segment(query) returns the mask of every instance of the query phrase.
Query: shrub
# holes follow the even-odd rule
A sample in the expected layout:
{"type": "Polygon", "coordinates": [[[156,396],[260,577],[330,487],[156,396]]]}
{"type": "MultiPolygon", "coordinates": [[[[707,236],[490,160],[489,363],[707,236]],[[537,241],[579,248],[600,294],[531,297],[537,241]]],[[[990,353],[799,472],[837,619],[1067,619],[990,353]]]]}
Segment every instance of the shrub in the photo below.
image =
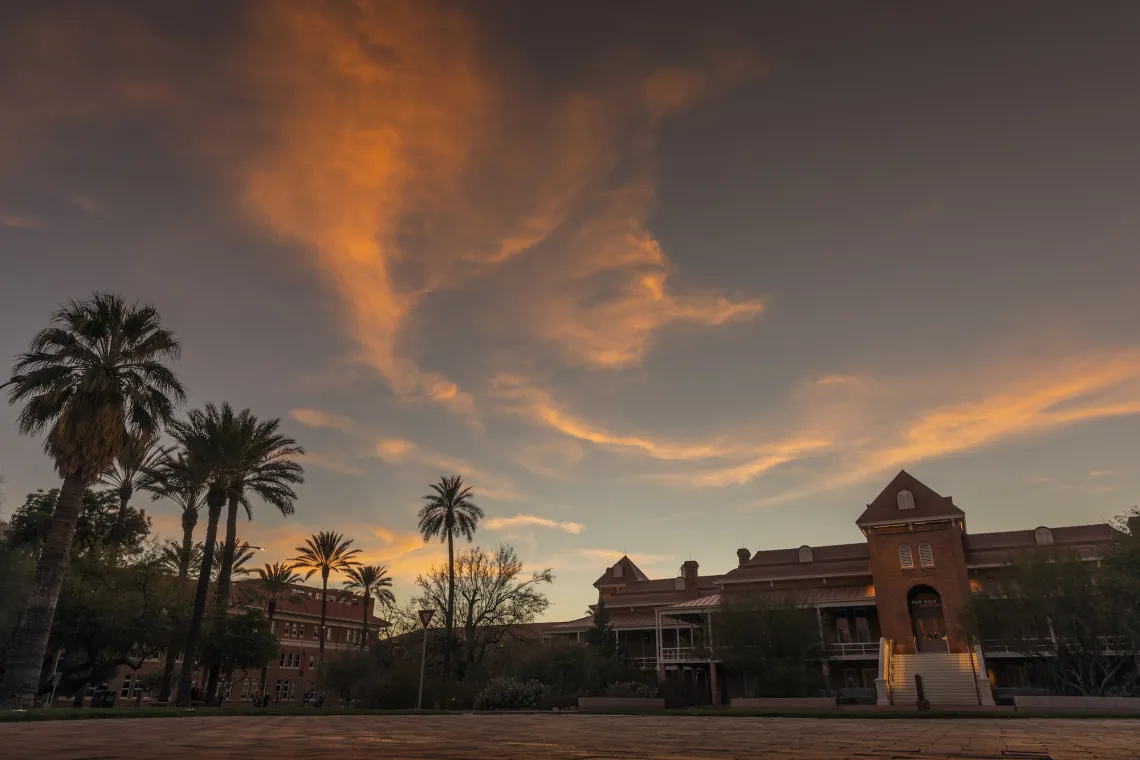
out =
{"type": "Polygon", "coordinates": [[[619,698],[651,698],[659,696],[659,692],[658,687],[634,681],[625,681],[623,682],[616,682],[608,685],[604,692],[604,697],[619,698]]]}
{"type": "Polygon", "coordinates": [[[507,677],[497,677],[492,679],[486,687],[475,696],[474,703],[474,708],[478,710],[529,709],[534,709],[538,707],[544,691],[543,685],[537,681],[522,681],[507,677]]]}

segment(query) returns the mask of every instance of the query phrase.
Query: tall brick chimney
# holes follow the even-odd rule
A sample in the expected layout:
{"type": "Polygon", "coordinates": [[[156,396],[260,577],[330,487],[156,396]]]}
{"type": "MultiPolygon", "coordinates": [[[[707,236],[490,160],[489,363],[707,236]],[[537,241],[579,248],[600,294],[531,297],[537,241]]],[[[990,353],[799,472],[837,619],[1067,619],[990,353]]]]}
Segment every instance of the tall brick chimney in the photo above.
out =
{"type": "Polygon", "coordinates": [[[682,564],[682,576],[685,581],[685,588],[686,592],[695,595],[698,589],[698,573],[699,565],[697,561],[693,560],[688,560],[682,564]]]}
{"type": "Polygon", "coordinates": [[[747,564],[751,557],[751,553],[749,549],[745,548],[741,548],[737,550],[738,562],[739,566],[743,566],[747,564]]]}

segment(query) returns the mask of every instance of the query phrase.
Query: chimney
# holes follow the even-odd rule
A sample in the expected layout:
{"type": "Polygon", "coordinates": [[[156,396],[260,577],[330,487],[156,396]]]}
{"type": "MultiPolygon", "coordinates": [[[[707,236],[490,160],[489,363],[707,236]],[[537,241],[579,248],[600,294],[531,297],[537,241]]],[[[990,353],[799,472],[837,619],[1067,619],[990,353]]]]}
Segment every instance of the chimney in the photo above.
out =
{"type": "Polygon", "coordinates": [[[698,571],[699,565],[697,561],[689,560],[682,564],[682,576],[685,582],[685,591],[694,594],[698,591],[698,571]]]}
{"type": "Polygon", "coordinates": [[[749,549],[745,548],[741,548],[737,550],[738,561],[738,565],[742,567],[748,563],[750,559],[751,553],[749,549]]]}

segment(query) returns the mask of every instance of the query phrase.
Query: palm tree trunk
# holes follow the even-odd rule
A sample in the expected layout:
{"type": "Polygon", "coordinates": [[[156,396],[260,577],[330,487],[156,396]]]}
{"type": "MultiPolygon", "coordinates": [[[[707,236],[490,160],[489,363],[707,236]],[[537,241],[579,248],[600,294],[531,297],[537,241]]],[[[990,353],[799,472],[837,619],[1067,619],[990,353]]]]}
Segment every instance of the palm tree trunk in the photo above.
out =
{"type": "Polygon", "coordinates": [[[371,591],[366,589],[363,599],[362,631],[361,636],[360,649],[363,651],[365,647],[366,643],[368,628],[368,609],[371,598],[371,591]]]}
{"type": "Polygon", "coordinates": [[[200,569],[195,596],[195,603],[184,649],[184,660],[178,681],[177,702],[178,706],[189,706],[193,672],[193,660],[196,654],[209,590],[209,583],[213,560],[214,544],[216,540],[218,523],[225,500],[208,500],[209,514],[207,529],[203,550],[202,565],[200,569]]]}
{"type": "MultiPolygon", "coordinates": [[[[321,619],[319,637],[318,670],[316,679],[319,687],[323,684],[324,668],[325,637],[326,631],[327,599],[327,594],[328,568],[322,571],[322,592],[321,619]]],[[[317,692],[318,696],[323,692],[318,688],[317,692]]]]}
{"type": "Polygon", "coordinates": [[[113,547],[117,549],[122,541],[125,529],[125,520],[129,503],[133,493],[132,489],[128,485],[124,485],[119,491],[119,508],[114,525],[109,538],[109,542],[113,547]]]}
{"type": "MultiPolygon", "coordinates": [[[[216,603],[215,618],[219,620],[226,614],[231,584],[232,566],[236,543],[236,525],[239,502],[235,495],[231,495],[229,499],[226,529],[226,538],[221,559],[216,590],[216,603]]],[[[220,661],[210,662],[206,693],[207,704],[220,704],[221,700],[216,693],[220,675],[220,661]]]]}
{"type": "MultiPolygon", "coordinates": [[[[183,536],[178,578],[180,583],[185,581],[188,576],[189,567],[193,546],[193,534],[197,520],[197,510],[189,509],[183,512],[182,517],[183,536]]],[[[174,668],[178,654],[178,632],[174,631],[171,636],[165,659],[162,677],[159,689],[159,693],[161,701],[170,701],[171,697],[170,691],[174,668]]]]}
{"type": "Polygon", "coordinates": [[[81,509],[86,481],[80,472],[73,472],[64,479],[44,545],[38,560],[30,591],[12,649],[0,694],[0,706],[14,708],[32,706],[39,691],[40,678],[61,587],[67,569],[71,547],[81,509]]]}
{"type": "MultiPolygon", "coordinates": [[[[268,615],[267,616],[270,631],[273,631],[273,627],[276,608],[276,598],[271,598],[267,606],[268,615]]],[[[268,662],[261,671],[259,694],[264,696],[266,686],[268,671],[268,662]]]]}
{"type": "Polygon", "coordinates": [[[452,652],[454,640],[453,630],[454,616],[454,595],[455,585],[453,539],[453,534],[449,529],[448,536],[448,563],[449,571],[448,604],[446,612],[446,620],[447,638],[445,644],[445,677],[450,678],[451,672],[452,652]]]}

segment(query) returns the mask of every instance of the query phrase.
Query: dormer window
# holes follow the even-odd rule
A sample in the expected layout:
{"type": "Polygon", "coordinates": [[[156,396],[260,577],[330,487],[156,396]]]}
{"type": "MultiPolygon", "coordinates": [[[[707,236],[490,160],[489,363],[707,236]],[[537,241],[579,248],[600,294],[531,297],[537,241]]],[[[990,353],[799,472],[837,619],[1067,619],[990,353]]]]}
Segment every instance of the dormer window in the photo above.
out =
{"type": "Polygon", "coordinates": [[[798,553],[798,561],[801,563],[809,563],[813,562],[813,553],[811,547],[804,545],[799,548],[798,553]]]}
{"type": "Polygon", "coordinates": [[[910,545],[905,543],[899,545],[898,552],[901,569],[914,569],[913,553],[910,545]]]}
{"type": "Polygon", "coordinates": [[[624,570],[623,566],[620,563],[613,566],[613,578],[622,578],[624,570]]]}
{"type": "Polygon", "coordinates": [[[914,509],[915,506],[913,494],[907,490],[902,490],[897,495],[897,502],[899,510],[905,510],[914,509]]]}
{"type": "Polygon", "coordinates": [[[1034,532],[1035,541],[1036,545],[1040,546],[1053,545],[1054,541],[1053,534],[1049,528],[1043,526],[1037,528],[1034,532]]]}

